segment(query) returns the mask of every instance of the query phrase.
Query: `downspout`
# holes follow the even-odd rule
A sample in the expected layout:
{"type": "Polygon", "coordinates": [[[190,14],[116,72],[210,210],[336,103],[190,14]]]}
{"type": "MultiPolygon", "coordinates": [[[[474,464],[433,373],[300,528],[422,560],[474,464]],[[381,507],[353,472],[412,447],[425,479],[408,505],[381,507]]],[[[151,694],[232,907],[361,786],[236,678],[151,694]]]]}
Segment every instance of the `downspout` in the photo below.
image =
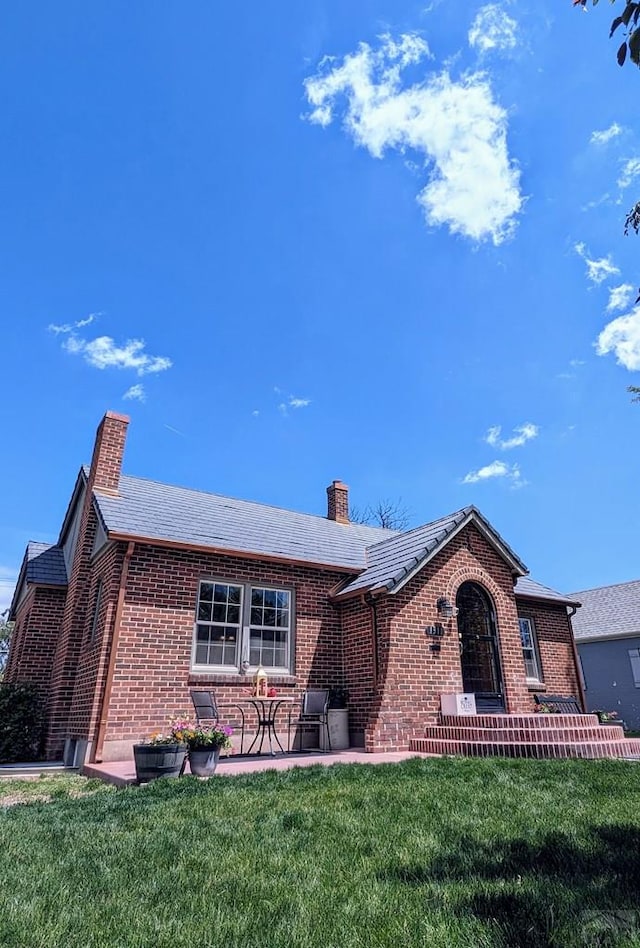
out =
{"type": "Polygon", "coordinates": [[[377,686],[378,680],[378,627],[377,604],[376,598],[369,592],[363,596],[364,602],[371,608],[372,624],[372,652],[373,678],[374,686],[377,686]]]}
{"type": "Polygon", "coordinates": [[[579,657],[571,623],[571,619],[577,612],[578,606],[573,606],[568,614],[569,625],[573,656],[580,701],[583,711],[586,711],[586,701],[583,684],[583,679],[579,657]]]}
{"type": "Polygon", "coordinates": [[[124,606],[126,587],[130,562],[135,548],[135,542],[129,541],[122,567],[109,660],[101,705],[100,716],[95,744],[90,760],[97,763],[101,762],[106,731],[108,711],[111,697],[122,617],[124,606]]]}

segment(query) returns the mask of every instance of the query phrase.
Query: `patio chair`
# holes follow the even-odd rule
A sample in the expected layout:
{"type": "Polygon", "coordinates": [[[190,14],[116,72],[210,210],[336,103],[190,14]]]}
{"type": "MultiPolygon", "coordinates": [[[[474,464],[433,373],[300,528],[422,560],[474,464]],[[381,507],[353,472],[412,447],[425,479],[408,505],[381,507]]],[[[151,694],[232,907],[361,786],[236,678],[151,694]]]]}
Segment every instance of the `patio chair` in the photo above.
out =
{"type": "MultiPolygon", "coordinates": [[[[220,707],[216,700],[215,693],[211,691],[197,690],[191,689],[190,693],[193,704],[197,722],[199,723],[206,722],[217,724],[220,719],[220,707]]],[[[243,749],[245,726],[245,717],[244,710],[240,704],[230,704],[222,706],[224,709],[229,708],[235,709],[240,714],[240,754],[243,754],[243,749]]]]}
{"type": "Polygon", "coordinates": [[[553,713],[566,714],[582,714],[584,713],[575,696],[548,695],[542,694],[535,694],[534,699],[537,704],[546,705],[553,709],[553,713]]]}
{"type": "Polygon", "coordinates": [[[291,730],[293,726],[298,730],[299,738],[299,751],[303,751],[302,742],[302,734],[310,728],[318,731],[318,742],[320,746],[320,728],[325,728],[326,740],[324,747],[325,753],[327,749],[331,752],[331,741],[328,724],[329,689],[319,689],[317,690],[308,690],[304,692],[299,710],[294,709],[289,713],[288,726],[288,750],[292,750],[291,737],[291,730]]]}

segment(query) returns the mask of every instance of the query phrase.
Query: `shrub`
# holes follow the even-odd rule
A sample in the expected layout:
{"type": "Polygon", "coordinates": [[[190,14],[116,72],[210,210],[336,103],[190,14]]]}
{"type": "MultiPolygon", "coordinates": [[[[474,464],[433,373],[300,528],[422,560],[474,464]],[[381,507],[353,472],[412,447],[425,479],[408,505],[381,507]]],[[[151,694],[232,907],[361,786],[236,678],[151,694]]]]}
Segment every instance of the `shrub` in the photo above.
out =
{"type": "Polygon", "coordinates": [[[44,733],[44,716],[41,702],[37,691],[32,685],[0,682],[0,763],[36,760],[41,756],[42,744],[44,733]]]}

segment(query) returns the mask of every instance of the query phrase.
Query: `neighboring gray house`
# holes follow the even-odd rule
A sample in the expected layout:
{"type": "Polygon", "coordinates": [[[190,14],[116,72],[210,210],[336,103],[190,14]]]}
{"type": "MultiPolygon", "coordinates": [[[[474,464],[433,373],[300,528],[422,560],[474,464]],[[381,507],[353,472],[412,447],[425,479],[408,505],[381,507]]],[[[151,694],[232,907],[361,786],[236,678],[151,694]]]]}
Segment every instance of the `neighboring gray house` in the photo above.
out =
{"type": "Polygon", "coordinates": [[[588,710],[616,711],[629,729],[640,730],[640,580],[572,593],[571,597],[583,605],[572,618],[572,624],[581,662],[585,686],[585,696],[588,710]]]}

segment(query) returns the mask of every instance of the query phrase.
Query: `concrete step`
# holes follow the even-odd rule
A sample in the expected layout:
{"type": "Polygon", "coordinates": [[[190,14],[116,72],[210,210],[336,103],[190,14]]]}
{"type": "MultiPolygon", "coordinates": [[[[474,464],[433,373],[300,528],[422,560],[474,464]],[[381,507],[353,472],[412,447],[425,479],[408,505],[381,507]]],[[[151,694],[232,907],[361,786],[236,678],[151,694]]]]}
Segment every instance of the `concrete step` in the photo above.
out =
{"type": "Polygon", "coordinates": [[[55,762],[45,762],[5,764],[0,765],[0,778],[16,779],[35,778],[42,776],[51,776],[64,773],[78,773],[78,769],[66,767],[60,760],[55,762]]]}
{"type": "Polygon", "coordinates": [[[593,714],[557,714],[532,713],[528,714],[482,714],[465,716],[441,715],[438,724],[453,727],[468,727],[497,729],[506,727],[513,728],[530,728],[550,730],[573,728],[609,727],[613,725],[600,725],[597,715],[593,714]]]}
{"type": "Polygon", "coordinates": [[[473,726],[469,723],[452,725],[428,725],[425,730],[425,737],[430,738],[453,740],[469,740],[483,742],[511,742],[542,743],[546,741],[559,742],[599,742],[618,741],[624,739],[624,729],[620,726],[595,724],[591,726],[550,728],[537,726],[537,721],[526,727],[514,727],[503,717],[503,726],[490,728],[473,726]]]}
{"type": "Polygon", "coordinates": [[[554,759],[580,758],[595,759],[620,758],[640,758],[640,739],[629,739],[598,741],[570,741],[566,742],[549,740],[535,742],[529,741],[500,741],[454,740],[442,738],[427,737],[414,739],[410,743],[410,750],[418,752],[431,754],[488,757],[493,756],[513,758],[554,759]]]}

